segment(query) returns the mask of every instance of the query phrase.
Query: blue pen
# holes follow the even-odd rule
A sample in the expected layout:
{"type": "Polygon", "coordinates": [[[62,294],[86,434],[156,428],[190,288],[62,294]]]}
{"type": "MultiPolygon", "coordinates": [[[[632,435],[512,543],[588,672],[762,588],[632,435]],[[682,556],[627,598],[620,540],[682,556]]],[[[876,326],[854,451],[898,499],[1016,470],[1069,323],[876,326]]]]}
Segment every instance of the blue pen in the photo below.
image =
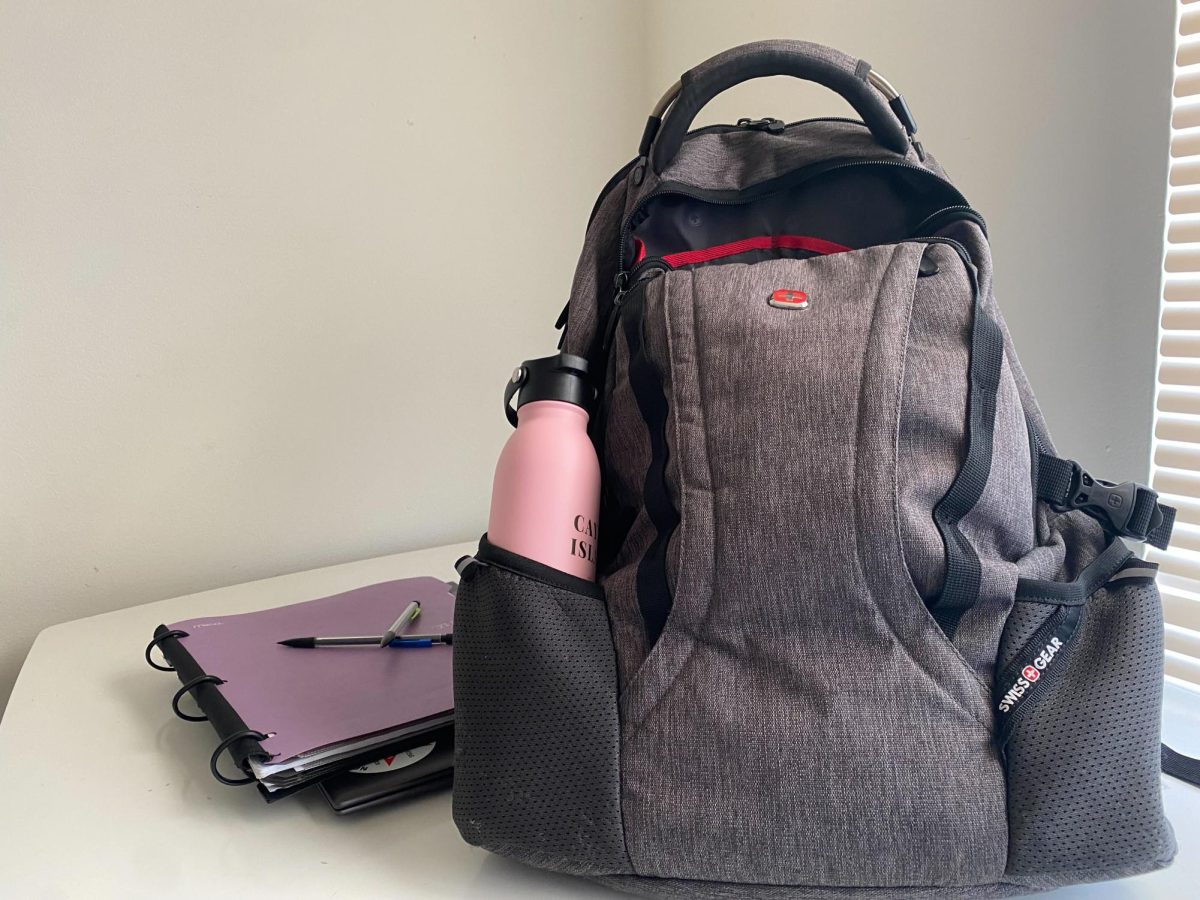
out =
{"type": "Polygon", "coordinates": [[[452,633],[437,635],[416,636],[408,637],[399,637],[395,639],[387,645],[391,648],[416,647],[428,647],[440,644],[450,645],[453,641],[453,637],[452,633]]]}
{"type": "Polygon", "coordinates": [[[377,646],[381,648],[388,646],[400,633],[420,615],[420,603],[412,600],[406,607],[389,629],[381,637],[377,646]]]}

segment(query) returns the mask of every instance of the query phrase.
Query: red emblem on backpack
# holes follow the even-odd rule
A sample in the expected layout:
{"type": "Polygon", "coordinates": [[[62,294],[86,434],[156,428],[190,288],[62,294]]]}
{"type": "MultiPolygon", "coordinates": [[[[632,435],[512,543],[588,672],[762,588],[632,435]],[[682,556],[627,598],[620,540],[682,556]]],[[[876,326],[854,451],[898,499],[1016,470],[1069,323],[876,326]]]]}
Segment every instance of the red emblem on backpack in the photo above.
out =
{"type": "Polygon", "coordinates": [[[1038,669],[1031,665],[1024,667],[1022,674],[1028,681],[1032,682],[1036,681],[1040,677],[1040,673],[1038,669]]]}
{"type": "Polygon", "coordinates": [[[803,309],[809,307],[809,298],[806,292],[800,290],[778,289],[773,292],[768,301],[769,305],[773,307],[787,309],[803,309]]]}

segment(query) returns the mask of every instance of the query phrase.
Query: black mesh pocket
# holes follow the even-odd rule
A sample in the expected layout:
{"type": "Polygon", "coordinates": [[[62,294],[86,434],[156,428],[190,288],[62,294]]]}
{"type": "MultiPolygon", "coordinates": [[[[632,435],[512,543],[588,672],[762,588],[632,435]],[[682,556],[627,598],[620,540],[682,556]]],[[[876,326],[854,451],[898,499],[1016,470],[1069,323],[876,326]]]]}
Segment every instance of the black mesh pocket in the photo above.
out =
{"type": "Polygon", "coordinates": [[[1173,834],[1163,812],[1159,771],[1163,651],[1163,617],[1153,569],[1133,558],[1117,541],[1070,583],[1022,580],[1002,641],[995,688],[998,734],[1003,745],[1008,781],[1009,850],[1007,876],[1038,888],[1128,876],[1166,866],[1176,852],[1173,834]]]}
{"type": "Polygon", "coordinates": [[[485,539],[475,562],[464,570],[456,601],[454,658],[456,737],[453,809],[455,821],[465,841],[540,867],[578,875],[621,874],[630,872],[621,818],[616,660],[601,588],[488,545],[485,539]]]}

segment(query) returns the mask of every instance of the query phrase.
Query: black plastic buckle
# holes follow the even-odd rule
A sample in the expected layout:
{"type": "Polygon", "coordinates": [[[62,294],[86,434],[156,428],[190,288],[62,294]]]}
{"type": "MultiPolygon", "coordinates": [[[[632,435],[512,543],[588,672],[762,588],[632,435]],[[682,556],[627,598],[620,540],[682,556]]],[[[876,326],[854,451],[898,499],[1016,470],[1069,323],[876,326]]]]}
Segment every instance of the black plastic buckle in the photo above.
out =
{"type": "Polygon", "coordinates": [[[1096,479],[1076,463],[1073,470],[1070,492],[1066,503],[1055,507],[1056,511],[1081,510],[1088,512],[1103,523],[1107,523],[1109,530],[1116,534],[1142,540],[1162,521],[1162,512],[1157,507],[1157,495],[1152,491],[1155,509],[1145,533],[1140,534],[1130,531],[1129,524],[1136,510],[1139,491],[1150,490],[1130,481],[1117,484],[1096,479]]]}
{"type": "Polygon", "coordinates": [[[748,117],[743,117],[738,120],[736,124],[740,127],[752,130],[764,131],[774,135],[782,134],[786,127],[784,122],[776,118],[769,117],[758,119],[752,119],[748,117]]]}

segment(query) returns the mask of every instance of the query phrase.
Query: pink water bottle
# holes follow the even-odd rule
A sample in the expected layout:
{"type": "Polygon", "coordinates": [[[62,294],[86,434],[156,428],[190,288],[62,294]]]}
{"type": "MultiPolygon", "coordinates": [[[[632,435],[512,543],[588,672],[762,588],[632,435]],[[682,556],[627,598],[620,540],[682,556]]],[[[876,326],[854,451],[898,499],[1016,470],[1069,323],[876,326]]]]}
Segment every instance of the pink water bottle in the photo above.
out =
{"type": "Polygon", "coordinates": [[[492,544],[569,574],[595,581],[597,525],[600,495],[600,470],[596,452],[587,432],[593,389],[587,377],[587,360],[565,353],[525,362],[515,370],[505,392],[505,411],[516,429],[503,448],[495,472],[487,538],[492,544]],[[516,393],[516,410],[509,404],[516,393]]]}

